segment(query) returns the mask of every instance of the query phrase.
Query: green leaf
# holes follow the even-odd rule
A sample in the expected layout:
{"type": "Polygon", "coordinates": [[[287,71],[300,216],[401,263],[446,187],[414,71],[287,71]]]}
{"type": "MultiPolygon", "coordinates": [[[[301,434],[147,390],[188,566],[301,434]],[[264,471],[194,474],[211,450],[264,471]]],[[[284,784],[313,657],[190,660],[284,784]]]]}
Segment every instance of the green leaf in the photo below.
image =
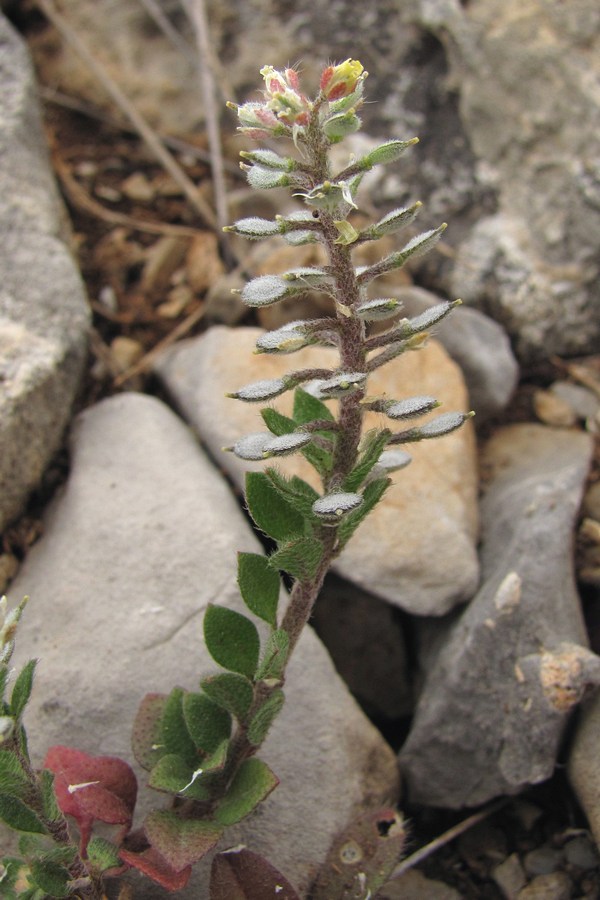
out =
{"type": "Polygon", "coordinates": [[[16,679],[11,696],[11,713],[13,717],[17,719],[21,716],[30,697],[33,683],[33,678],[37,660],[33,659],[28,662],[23,668],[16,679]]]}
{"type": "Polygon", "coordinates": [[[305,518],[311,518],[312,505],[319,496],[318,492],[309,484],[297,476],[294,476],[290,479],[275,469],[271,468],[266,468],[265,473],[271,481],[276,490],[305,518]]]}
{"type": "Polygon", "coordinates": [[[261,410],[261,415],[267,427],[274,435],[279,436],[285,434],[291,433],[296,429],[297,424],[293,419],[283,415],[272,407],[268,407],[261,410]]]}
{"type": "Polygon", "coordinates": [[[17,831],[40,834],[46,834],[47,830],[38,818],[37,815],[18,798],[9,794],[4,793],[0,793],[0,819],[2,820],[13,829],[17,831]]]}
{"type": "Polygon", "coordinates": [[[314,577],[318,569],[323,556],[323,545],[317,538],[308,536],[295,538],[279,546],[278,550],[269,557],[268,563],[275,569],[282,570],[290,574],[293,578],[301,580],[308,580],[314,577]]]}
{"type": "Polygon", "coordinates": [[[185,693],[183,689],[177,687],[172,690],[165,703],[161,720],[160,744],[164,746],[165,752],[181,756],[192,768],[198,763],[199,755],[195,744],[188,730],[184,714],[183,705],[185,693]]]}
{"type": "Polygon", "coordinates": [[[290,537],[304,533],[305,521],[302,515],[289,503],[282,497],[265,474],[260,472],[249,472],[246,476],[246,500],[249,511],[256,525],[265,533],[277,541],[284,541],[290,537]]]}
{"type": "Polygon", "coordinates": [[[40,787],[42,798],[44,816],[49,821],[53,822],[61,819],[62,815],[56,799],[56,795],[54,789],[54,775],[49,769],[42,769],[38,774],[38,780],[40,787]]]}
{"type": "Polygon", "coordinates": [[[198,749],[208,754],[212,754],[224,741],[228,741],[231,733],[231,718],[229,713],[219,705],[215,703],[205,694],[188,692],[183,699],[183,713],[187,729],[194,743],[198,749]]]}
{"type": "Polygon", "coordinates": [[[239,552],[238,557],[238,583],[243,600],[253,613],[271,625],[275,625],[280,589],[280,580],[276,572],[270,567],[268,559],[263,555],[239,552]]]}
{"type": "Polygon", "coordinates": [[[187,798],[203,801],[210,799],[210,792],[201,782],[202,768],[200,762],[196,768],[190,767],[183,758],[175,754],[168,754],[161,758],[151,772],[148,784],[152,788],[170,793],[181,794],[187,798]]]}
{"type": "Polygon", "coordinates": [[[180,871],[188,865],[192,865],[203,857],[216,845],[223,833],[223,828],[215,823],[196,819],[182,819],[176,812],[168,810],[153,810],[144,821],[144,829],[151,844],[175,871],[180,871]]]}
{"type": "Polygon", "coordinates": [[[361,443],[361,452],[357,463],[353,469],[346,478],[343,484],[343,490],[352,492],[358,490],[372,469],[377,463],[381,454],[389,440],[391,433],[388,429],[372,429],[363,436],[361,443]]]}
{"type": "Polygon", "coordinates": [[[30,787],[29,780],[15,753],[8,750],[0,750],[0,793],[8,794],[12,796],[23,798],[30,787]]]}
{"type": "Polygon", "coordinates": [[[367,484],[363,492],[363,502],[361,506],[343,519],[338,528],[338,539],[340,549],[343,548],[353,534],[364,519],[380,500],[385,492],[392,482],[390,478],[379,478],[367,484]]]}
{"type": "Polygon", "coordinates": [[[47,860],[41,860],[37,859],[32,861],[30,867],[30,877],[37,887],[53,898],[63,898],[72,896],[72,892],[69,884],[71,877],[69,870],[62,866],[54,862],[47,860]]]}
{"type": "Polygon", "coordinates": [[[108,840],[93,835],[87,845],[87,858],[92,868],[101,873],[109,869],[120,867],[121,863],[118,854],[118,848],[108,840]]]}
{"type": "Polygon", "coordinates": [[[282,629],[277,629],[269,636],[262,661],[257,672],[257,680],[275,679],[279,680],[282,678],[288,656],[289,644],[289,636],[287,632],[282,629]]]}
{"type": "Polygon", "coordinates": [[[219,745],[211,755],[202,760],[202,769],[206,779],[209,775],[221,773],[223,771],[227,761],[230,745],[229,739],[226,739],[219,745]]]}
{"type": "Polygon", "coordinates": [[[256,757],[252,757],[244,761],[236,773],[227,794],[215,811],[215,817],[218,822],[225,826],[233,825],[248,815],[272,792],[279,782],[277,778],[268,766],[256,757]]]}
{"type": "Polygon", "coordinates": [[[201,687],[212,700],[233,714],[240,722],[244,722],[253,700],[253,691],[252,684],[243,676],[232,673],[223,673],[214,676],[210,676],[202,680],[201,687]]]}
{"type": "Polygon", "coordinates": [[[272,724],[284,705],[285,697],[282,689],[276,689],[259,708],[252,719],[249,726],[248,733],[248,740],[255,746],[260,746],[263,742],[272,724]]]}
{"type": "Polygon", "coordinates": [[[162,740],[162,731],[161,724],[167,700],[166,695],[155,693],[149,693],[141,701],[134,721],[132,733],[132,750],[137,761],[146,771],[151,771],[158,761],[167,751],[162,740]]]}
{"type": "Polygon", "coordinates": [[[294,397],[293,418],[297,425],[304,424],[317,420],[326,420],[335,421],[334,417],[329,408],[320,400],[307,392],[301,388],[297,388],[294,393],[294,397]]]}
{"type": "Polygon", "coordinates": [[[259,636],[255,625],[246,617],[235,611],[219,605],[209,604],[204,617],[204,635],[206,647],[213,658],[218,664],[229,670],[245,676],[252,680],[257,667],[260,648],[259,636]]]}

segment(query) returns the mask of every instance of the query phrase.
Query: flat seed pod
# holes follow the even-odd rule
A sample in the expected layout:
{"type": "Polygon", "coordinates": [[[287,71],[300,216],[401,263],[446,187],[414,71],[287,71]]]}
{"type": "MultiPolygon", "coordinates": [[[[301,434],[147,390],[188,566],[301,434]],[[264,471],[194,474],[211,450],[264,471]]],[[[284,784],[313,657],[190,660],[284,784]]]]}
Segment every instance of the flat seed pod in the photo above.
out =
{"type": "Polygon", "coordinates": [[[227,398],[238,399],[247,402],[263,402],[274,398],[285,392],[288,388],[288,382],[284,379],[266,379],[252,383],[241,388],[236,392],[227,394],[227,398]]]}
{"type": "Polygon", "coordinates": [[[275,456],[285,456],[296,452],[311,443],[312,438],[310,434],[306,432],[293,432],[288,434],[284,434],[273,438],[266,443],[263,448],[263,458],[275,456]]]}
{"type": "Polygon", "coordinates": [[[265,458],[264,453],[265,446],[270,440],[272,435],[267,432],[262,432],[258,433],[254,433],[244,436],[237,441],[230,450],[239,458],[249,461],[261,461],[265,458]]]}
{"type": "Polygon", "coordinates": [[[393,316],[402,308],[402,302],[394,298],[376,298],[364,302],[358,305],[355,310],[358,317],[367,322],[384,320],[393,316]]]}
{"type": "Polygon", "coordinates": [[[358,508],[362,504],[363,500],[362,495],[352,492],[338,492],[320,497],[312,506],[312,512],[326,524],[336,524],[341,520],[343,516],[358,508]]]}
{"type": "Polygon", "coordinates": [[[435,397],[429,396],[421,396],[408,398],[404,400],[393,402],[385,405],[385,414],[390,418],[395,420],[413,418],[424,414],[439,406],[439,402],[435,397]]]}
{"type": "Polygon", "coordinates": [[[366,373],[356,372],[343,372],[329,379],[318,382],[318,395],[322,398],[338,398],[346,395],[363,387],[366,381],[367,377],[366,373]]]}

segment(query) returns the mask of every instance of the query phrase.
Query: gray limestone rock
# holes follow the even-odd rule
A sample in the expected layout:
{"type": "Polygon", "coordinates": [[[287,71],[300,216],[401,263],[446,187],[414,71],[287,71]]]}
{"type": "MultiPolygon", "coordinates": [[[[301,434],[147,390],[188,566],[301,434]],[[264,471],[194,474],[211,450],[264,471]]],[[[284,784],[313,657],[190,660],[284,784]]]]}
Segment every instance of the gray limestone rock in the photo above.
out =
{"type": "Polygon", "coordinates": [[[46,466],[60,445],[81,376],[86,355],[89,312],[80,275],[61,235],[64,231],[64,215],[52,177],[34,91],[33,73],[22,42],[0,13],[0,530],[21,511],[31,490],[38,485],[46,466]]]}
{"type": "MultiPolygon", "coordinates": [[[[137,705],[146,692],[168,692],[175,684],[194,690],[200,677],[215,670],[202,641],[202,612],[211,600],[240,610],[243,606],[236,584],[235,552],[241,550],[257,552],[258,542],[248,526],[232,493],[198,446],[190,431],[159,400],[136,394],[122,394],[89,409],[76,420],[72,437],[73,459],[69,481],[47,515],[44,536],[32,550],[10,592],[14,600],[30,595],[17,643],[16,662],[39,656],[38,676],[27,720],[33,757],[38,763],[49,745],[64,743],[95,754],[115,754],[131,762],[130,732],[137,705]]],[[[222,847],[243,843],[267,856],[303,892],[313,870],[326,856],[330,841],[355,810],[392,799],[398,784],[394,755],[351,698],[318,639],[310,629],[303,636],[288,671],[287,702],[264,747],[264,757],[281,779],[281,785],[251,819],[229,831],[222,847]]],[[[207,897],[207,867],[200,865],[192,885],[179,896],[191,898],[207,897]]],[[[146,882],[137,896],[147,898],[165,896],[146,882]]],[[[146,791],[141,807],[148,809],[150,791],[146,791]]]]}
{"type": "Polygon", "coordinates": [[[439,653],[428,669],[411,732],[399,756],[412,801],[455,808],[479,804],[499,794],[516,792],[551,775],[567,716],[581,698],[587,683],[600,684],[600,659],[586,648],[587,638],[573,576],[572,531],[592,453],[591,437],[583,432],[552,429],[534,425],[516,425],[500,430],[485,446],[481,465],[488,481],[482,503],[482,586],[464,614],[438,640],[439,653]]]}

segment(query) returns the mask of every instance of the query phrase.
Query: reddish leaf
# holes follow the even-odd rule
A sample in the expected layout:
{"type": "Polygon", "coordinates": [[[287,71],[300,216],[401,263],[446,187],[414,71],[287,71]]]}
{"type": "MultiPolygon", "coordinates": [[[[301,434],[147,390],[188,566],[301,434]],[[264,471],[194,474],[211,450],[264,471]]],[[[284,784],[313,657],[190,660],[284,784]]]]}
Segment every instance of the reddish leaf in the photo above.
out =
{"type": "Polygon", "coordinates": [[[110,824],[117,824],[130,827],[137,794],[137,781],[129,765],[117,757],[101,756],[95,757],[69,747],[55,746],[48,751],[43,766],[54,773],[54,790],[59,807],[63,813],[74,817],[80,829],[82,852],[87,846],[93,821],[97,820],[110,824]]]}
{"type": "Polygon", "coordinates": [[[171,867],[155,848],[151,847],[140,853],[136,853],[120,849],[119,854],[124,863],[135,868],[169,891],[178,891],[185,887],[190,877],[192,869],[188,866],[178,872],[171,867]]]}
{"type": "Polygon", "coordinates": [[[167,699],[166,695],[155,693],[149,693],[141,701],[134,721],[132,733],[132,747],[135,758],[144,769],[150,771],[166,751],[161,745],[161,722],[164,709],[167,699]]]}
{"type": "Polygon", "coordinates": [[[177,872],[198,861],[216,845],[223,832],[223,828],[215,823],[190,819],[183,819],[173,812],[166,810],[154,810],[145,820],[144,829],[151,844],[177,872]]]}
{"type": "Polygon", "coordinates": [[[264,900],[268,897],[273,897],[279,900],[299,900],[299,895],[283,875],[273,866],[261,856],[241,846],[216,855],[212,863],[210,887],[210,900],[264,900]]]}

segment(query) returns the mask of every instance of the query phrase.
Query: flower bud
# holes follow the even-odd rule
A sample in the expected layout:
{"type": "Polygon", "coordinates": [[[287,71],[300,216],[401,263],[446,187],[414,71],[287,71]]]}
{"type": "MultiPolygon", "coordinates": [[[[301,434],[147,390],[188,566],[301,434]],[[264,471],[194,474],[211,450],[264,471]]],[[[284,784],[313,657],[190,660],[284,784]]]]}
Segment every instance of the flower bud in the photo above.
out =
{"type": "Polygon", "coordinates": [[[360,79],[364,79],[367,75],[361,63],[356,60],[348,59],[339,64],[328,66],[322,73],[320,81],[320,88],[326,100],[333,101],[346,96],[354,91],[360,79]]]}

